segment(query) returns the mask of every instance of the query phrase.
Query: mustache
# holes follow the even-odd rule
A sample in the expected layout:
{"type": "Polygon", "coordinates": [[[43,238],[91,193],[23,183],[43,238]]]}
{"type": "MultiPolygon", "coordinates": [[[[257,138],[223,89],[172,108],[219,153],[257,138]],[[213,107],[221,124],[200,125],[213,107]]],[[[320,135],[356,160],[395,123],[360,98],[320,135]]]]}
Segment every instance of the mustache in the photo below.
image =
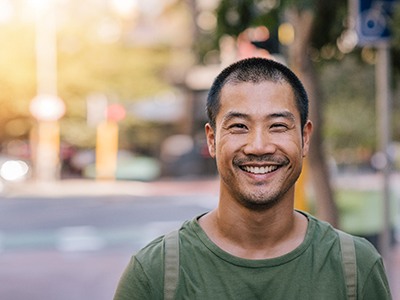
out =
{"type": "Polygon", "coordinates": [[[248,155],[245,157],[238,157],[234,158],[233,163],[236,165],[248,164],[253,163],[267,163],[265,164],[271,163],[281,165],[287,165],[290,161],[285,157],[267,154],[265,155],[260,156],[252,155],[248,155]]]}

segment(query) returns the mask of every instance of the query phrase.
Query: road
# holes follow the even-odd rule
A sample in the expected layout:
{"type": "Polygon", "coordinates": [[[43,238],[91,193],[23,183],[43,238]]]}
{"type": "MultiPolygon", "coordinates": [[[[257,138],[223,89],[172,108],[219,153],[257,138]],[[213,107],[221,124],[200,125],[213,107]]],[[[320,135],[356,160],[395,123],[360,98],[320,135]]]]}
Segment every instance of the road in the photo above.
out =
{"type": "Polygon", "coordinates": [[[85,300],[89,299],[106,300],[112,299],[118,280],[133,253],[152,239],[177,227],[185,220],[207,211],[215,205],[216,197],[212,195],[185,195],[168,196],[134,196],[114,195],[110,196],[30,197],[22,196],[0,199],[0,299],[5,300],[85,300]]]}
{"type": "MultiPolygon", "coordinates": [[[[112,299],[118,280],[133,253],[156,237],[178,227],[184,221],[209,210],[217,204],[217,180],[208,181],[139,183],[135,182],[99,183],[94,182],[68,181],[48,185],[26,184],[13,187],[0,198],[0,300],[85,300],[89,299],[104,300],[112,299]]],[[[395,295],[394,300],[400,300],[400,246],[394,250],[392,285],[395,295]]],[[[367,180],[360,180],[364,185],[367,180]]]]}

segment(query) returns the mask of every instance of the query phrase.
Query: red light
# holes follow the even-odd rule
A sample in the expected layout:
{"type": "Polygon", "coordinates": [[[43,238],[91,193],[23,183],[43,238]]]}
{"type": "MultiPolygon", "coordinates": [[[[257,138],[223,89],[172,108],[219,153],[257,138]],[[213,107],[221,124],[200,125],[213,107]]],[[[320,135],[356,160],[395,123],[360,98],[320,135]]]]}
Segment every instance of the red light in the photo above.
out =
{"type": "Polygon", "coordinates": [[[107,111],[107,118],[108,120],[117,122],[125,118],[126,114],[126,110],[125,109],[122,105],[118,104],[112,104],[108,106],[107,111]]]}

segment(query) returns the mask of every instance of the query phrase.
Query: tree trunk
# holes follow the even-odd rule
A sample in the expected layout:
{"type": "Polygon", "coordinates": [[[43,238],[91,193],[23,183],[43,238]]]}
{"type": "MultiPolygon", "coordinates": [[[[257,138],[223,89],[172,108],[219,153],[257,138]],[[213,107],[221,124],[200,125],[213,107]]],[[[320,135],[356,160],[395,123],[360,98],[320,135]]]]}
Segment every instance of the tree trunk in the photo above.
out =
{"type": "Polygon", "coordinates": [[[338,224],[338,214],[334,199],[333,192],[330,183],[330,176],[323,147],[323,143],[322,128],[323,124],[322,105],[322,94],[319,81],[312,61],[310,57],[310,38],[312,30],[314,18],[314,13],[310,10],[306,10],[300,11],[296,9],[288,9],[287,14],[288,21],[295,27],[295,41],[289,46],[288,53],[288,58],[290,66],[302,81],[307,91],[309,97],[310,105],[309,109],[310,113],[309,117],[314,125],[314,129],[310,147],[308,160],[310,178],[316,198],[316,214],[319,218],[328,222],[337,228],[338,224]]]}

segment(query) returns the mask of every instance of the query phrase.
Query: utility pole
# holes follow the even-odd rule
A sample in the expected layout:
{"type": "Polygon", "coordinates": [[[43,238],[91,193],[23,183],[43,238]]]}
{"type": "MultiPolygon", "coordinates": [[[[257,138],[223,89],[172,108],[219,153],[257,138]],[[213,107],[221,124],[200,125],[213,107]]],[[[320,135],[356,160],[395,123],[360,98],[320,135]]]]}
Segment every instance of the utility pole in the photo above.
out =
{"type": "Polygon", "coordinates": [[[381,172],[382,180],[383,218],[382,231],[379,238],[379,248],[381,253],[384,258],[388,258],[390,253],[390,232],[391,228],[390,201],[390,187],[391,165],[391,159],[389,149],[392,135],[391,128],[391,90],[390,83],[391,79],[390,56],[390,49],[387,43],[377,46],[376,77],[376,100],[378,149],[382,160],[381,172]]]}
{"type": "Polygon", "coordinates": [[[379,169],[381,176],[382,184],[381,188],[382,196],[382,226],[378,244],[379,250],[389,269],[390,267],[390,251],[391,247],[390,242],[391,218],[390,213],[391,209],[390,192],[391,160],[389,150],[392,136],[391,123],[391,88],[390,84],[391,80],[391,60],[390,53],[391,35],[389,25],[391,17],[393,13],[396,0],[352,0],[350,3],[350,12],[354,19],[355,29],[357,33],[358,41],[358,46],[371,46],[377,50],[375,79],[376,89],[377,143],[379,162],[379,169]]]}

